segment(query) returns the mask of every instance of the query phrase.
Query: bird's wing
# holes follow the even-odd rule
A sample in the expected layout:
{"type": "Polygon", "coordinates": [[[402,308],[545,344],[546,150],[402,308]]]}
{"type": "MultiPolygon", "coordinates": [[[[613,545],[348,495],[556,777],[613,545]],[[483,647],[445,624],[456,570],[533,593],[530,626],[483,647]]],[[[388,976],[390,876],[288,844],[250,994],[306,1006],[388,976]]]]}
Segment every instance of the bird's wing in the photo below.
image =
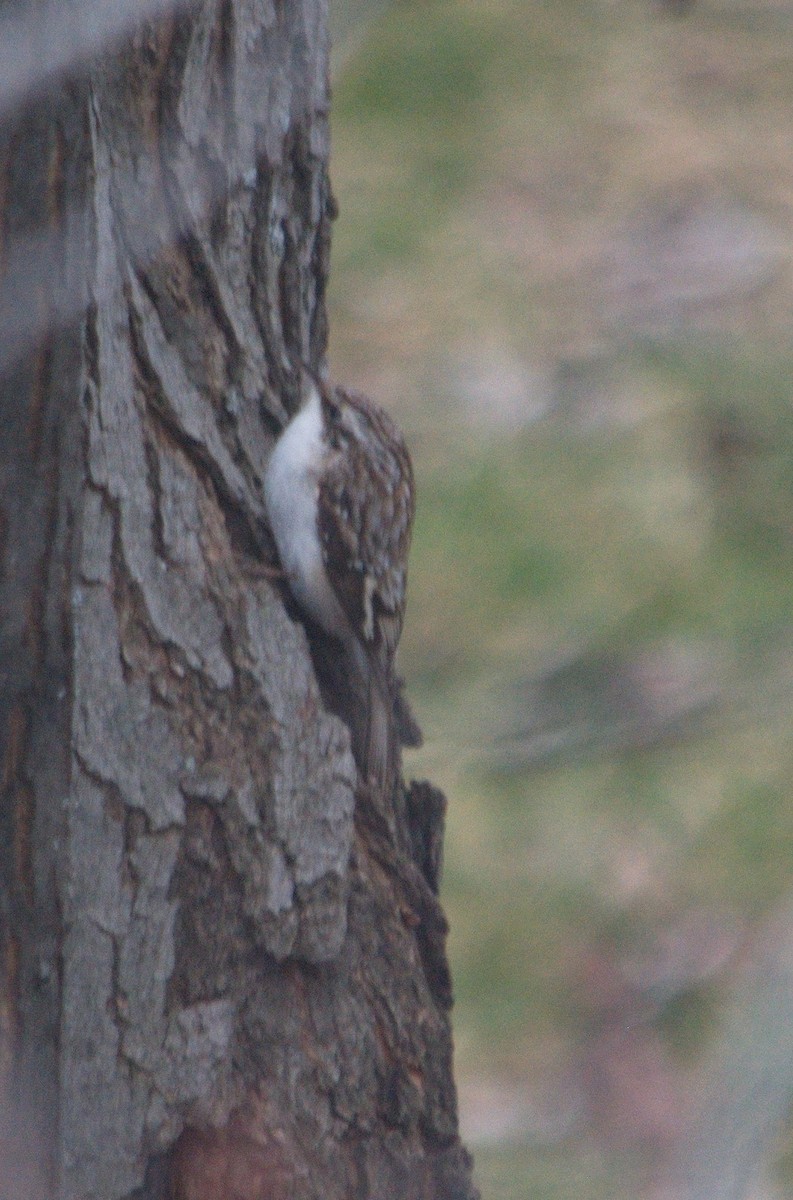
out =
{"type": "Polygon", "coordinates": [[[318,525],[324,560],[330,583],[354,632],[388,675],[401,632],[405,607],[408,555],[413,515],[412,470],[393,452],[372,457],[356,446],[348,446],[346,463],[331,461],[319,484],[318,525]]]}

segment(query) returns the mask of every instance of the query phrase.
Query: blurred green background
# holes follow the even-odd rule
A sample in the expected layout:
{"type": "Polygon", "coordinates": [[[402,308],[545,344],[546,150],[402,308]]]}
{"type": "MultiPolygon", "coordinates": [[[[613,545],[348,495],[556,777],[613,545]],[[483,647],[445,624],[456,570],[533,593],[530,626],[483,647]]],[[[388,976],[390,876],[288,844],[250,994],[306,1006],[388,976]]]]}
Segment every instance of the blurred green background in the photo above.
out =
{"type": "Polygon", "coordinates": [[[369,392],[396,413],[411,442],[420,494],[401,665],[427,738],[424,750],[406,755],[407,774],[439,781],[450,797],[443,898],[451,923],[456,1059],[464,1137],[474,1151],[483,1200],[661,1196],[666,1163],[698,1102],[701,1071],[743,943],[788,892],[793,844],[789,715],[793,686],[793,340],[793,8],[780,0],[695,0],[689,5],[636,0],[332,0],[335,34],[332,174],[341,214],[335,228],[331,285],[332,375],[369,392]]]}

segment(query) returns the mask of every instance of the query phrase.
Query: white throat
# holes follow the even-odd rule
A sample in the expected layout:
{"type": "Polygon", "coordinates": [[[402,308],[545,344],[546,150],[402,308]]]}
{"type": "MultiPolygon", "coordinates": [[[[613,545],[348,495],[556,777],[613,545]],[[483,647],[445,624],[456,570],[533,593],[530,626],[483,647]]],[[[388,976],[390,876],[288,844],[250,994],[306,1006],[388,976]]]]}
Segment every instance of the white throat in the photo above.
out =
{"type": "Polygon", "coordinates": [[[289,423],[277,442],[267,466],[264,482],[265,502],[282,565],[287,574],[293,594],[303,609],[332,635],[347,640],[350,635],[349,625],[336,598],[325,569],[317,524],[318,482],[327,450],[323,437],[323,420],[320,396],[315,384],[311,384],[308,399],[289,423]]]}

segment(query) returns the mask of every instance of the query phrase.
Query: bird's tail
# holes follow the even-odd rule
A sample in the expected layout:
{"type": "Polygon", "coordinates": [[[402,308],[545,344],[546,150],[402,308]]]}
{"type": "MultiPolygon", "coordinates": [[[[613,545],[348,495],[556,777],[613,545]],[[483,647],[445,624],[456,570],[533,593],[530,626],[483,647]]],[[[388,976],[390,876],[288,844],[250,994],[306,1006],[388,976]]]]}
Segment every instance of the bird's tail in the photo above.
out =
{"type": "Polygon", "coordinates": [[[364,776],[386,803],[390,803],[399,768],[399,749],[395,725],[393,701],[388,682],[380,673],[372,670],[369,677],[369,691],[367,708],[366,733],[362,767],[364,776]]]}
{"type": "Polygon", "coordinates": [[[389,681],[379,664],[363,652],[360,656],[358,663],[364,683],[360,697],[361,702],[359,720],[354,721],[353,736],[353,747],[361,777],[386,805],[390,806],[400,764],[399,744],[394,711],[394,699],[389,681]]]}

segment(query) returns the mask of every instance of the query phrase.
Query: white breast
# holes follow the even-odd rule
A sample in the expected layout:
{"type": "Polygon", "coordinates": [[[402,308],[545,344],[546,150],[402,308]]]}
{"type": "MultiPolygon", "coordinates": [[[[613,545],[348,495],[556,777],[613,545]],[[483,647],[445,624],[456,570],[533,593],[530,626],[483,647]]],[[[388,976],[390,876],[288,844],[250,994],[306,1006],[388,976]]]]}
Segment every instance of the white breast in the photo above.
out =
{"type": "Polygon", "coordinates": [[[274,538],[293,594],[304,611],[334,636],[347,640],[349,627],[329,582],[324,564],[317,525],[318,480],[325,454],[322,432],[322,417],[319,394],[313,385],[309,399],[287,426],[277,442],[267,467],[264,481],[265,501],[274,538]]]}

